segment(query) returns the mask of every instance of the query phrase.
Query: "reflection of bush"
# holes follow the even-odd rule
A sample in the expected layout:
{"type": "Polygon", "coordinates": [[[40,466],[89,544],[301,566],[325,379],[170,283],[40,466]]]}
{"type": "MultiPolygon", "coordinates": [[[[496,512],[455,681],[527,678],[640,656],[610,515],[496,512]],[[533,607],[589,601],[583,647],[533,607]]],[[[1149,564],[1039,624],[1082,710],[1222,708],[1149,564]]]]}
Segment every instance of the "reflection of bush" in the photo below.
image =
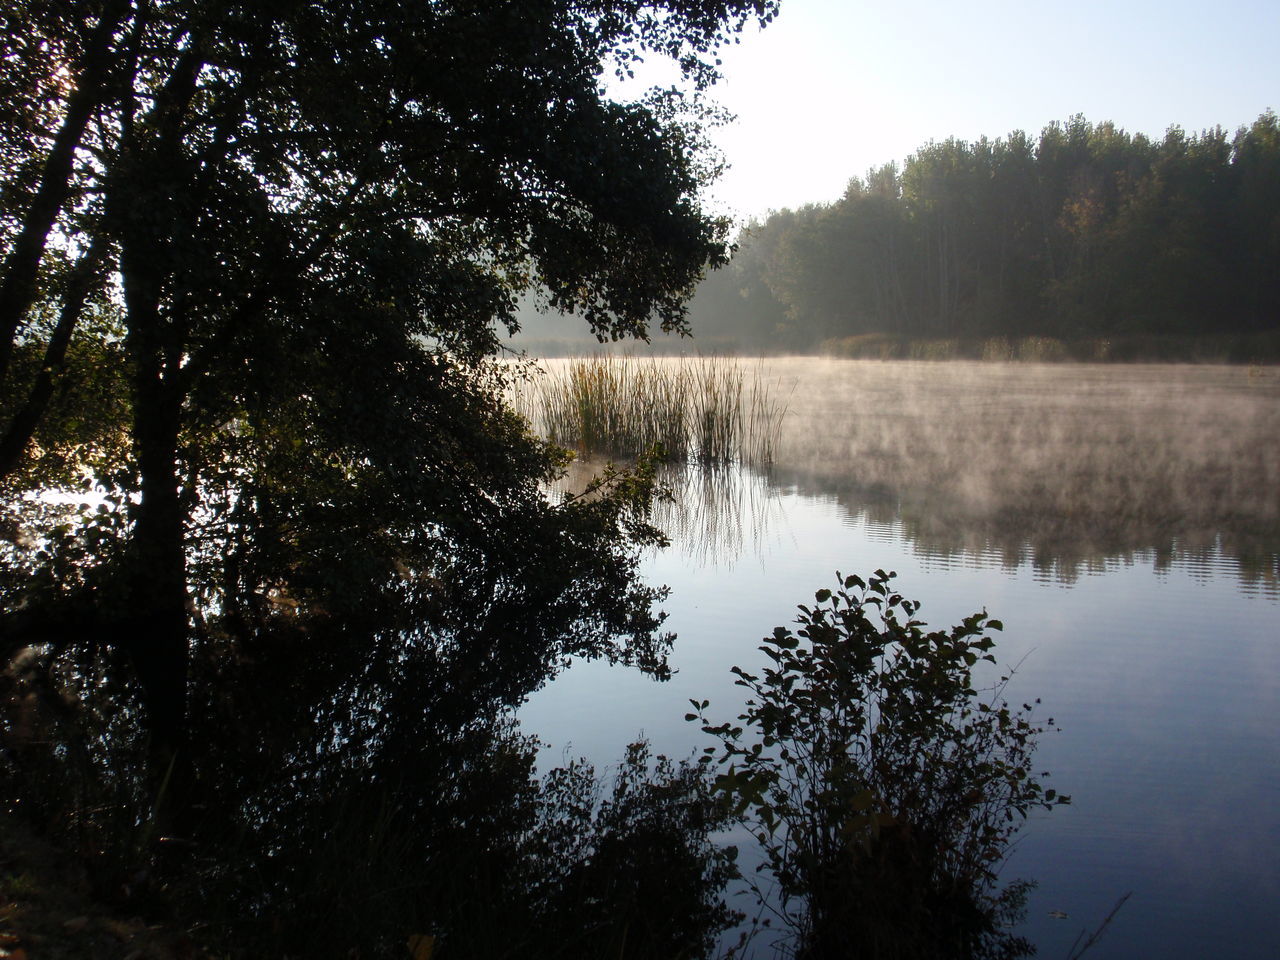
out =
{"type": "Polygon", "coordinates": [[[610,795],[597,805],[594,819],[586,815],[596,782],[589,767],[574,765],[553,772],[544,780],[542,816],[534,843],[540,885],[551,891],[545,918],[532,929],[552,936],[559,946],[580,944],[574,955],[598,957],[672,957],[708,955],[714,943],[713,936],[738,919],[718,897],[734,870],[727,852],[708,843],[710,833],[726,825],[725,812],[696,765],[678,764],[660,757],[651,769],[645,745],[633,743],[615,777],[610,795]]]}
{"type": "Polygon", "coordinates": [[[776,903],[760,890],[762,906],[773,906],[791,933],[796,957],[939,958],[1026,956],[1032,948],[1006,929],[1025,896],[1025,882],[996,891],[996,869],[1021,821],[1032,810],[1068,802],[1037,782],[1030,765],[1037,737],[1043,730],[1029,720],[1030,706],[1012,710],[1002,698],[1006,677],[985,698],[973,687],[973,668],[982,660],[995,662],[986,632],[1001,625],[978,613],[951,630],[926,633],[913,617],[919,605],[892,592],[891,575],[879,571],[868,580],[846,577],[835,591],[819,590],[814,608],[801,607],[798,632],[779,627],[761,649],[773,664],[757,675],[733,668],[749,695],[740,726],[707,722],[704,700],[690,716],[721,743],[704,754],[709,764],[719,751],[718,787],[762,847],[764,863],[778,886],[776,903]]]}
{"type": "Polygon", "coordinates": [[[553,770],[540,780],[532,776],[537,742],[501,727],[471,734],[456,768],[436,781],[357,790],[330,804],[315,804],[293,825],[282,825],[288,843],[280,850],[258,849],[250,862],[233,863],[220,884],[242,915],[255,920],[230,941],[264,955],[343,956],[354,946],[365,956],[401,957],[408,935],[431,936],[441,957],[635,957],[703,955],[733,918],[719,896],[729,873],[728,860],[708,840],[719,824],[717,808],[697,771],[661,758],[653,762],[643,744],[632,745],[610,784],[582,761],[553,770]],[[257,897],[243,895],[246,875],[257,881],[257,897]]]}
{"type": "MultiPolygon", "coordinates": [[[[157,836],[148,821],[144,752],[127,731],[136,725],[136,707],[114,717],[98,712],[92,694],[77,709],[59,699],[64,715],[55,717],[28,684],[35,676],[5,675],[7,734],[19,718],[39,742],[4,740],[11,751],[0,784],[45,829],[84,858],[99,898],[132,914],[200,922],[202,939],[228,957],[403,957],[409,936],[429,938],[438,957],[671,957],[707,955],[719,933],[737,919],[720,899],[732,862],[709,840],[725,819],[699,768],[650,756],[645,745],[635,743],[610,779],[580,761],[535,777],[538,742],[505,720],[473,721],[451,732],[438,724],[407,737],[389,736],[378,756],[353,743],[325,743],[327,727],[282,756],[267,738],[256,752],[229,731],[200,726],[196,810],[182,837],[157,836]]],[[[111,703],[127,699],[114,689],[111,703]]]]}
{"type": "MultiPolygon", "coordinates": [[[[697,817],[706,806],[678,768],[628,769],[632,788],[612,797],[609,817],[589,806],[577,823],[585,862],[553,861],[556,869],[590,873],[608,846],[615,869],[641,891],[684,892],[677,898],[636,894],[626,907],[562,896],[538,843],[557,817],[571,817],[532,773],[535,748],[501,721],[571,657],[603,657],[665,677],[669,641],[654,605],[663,592],[638,583],[636,551],[661,537],[643,521],[651,493],[646,476],[612,472],[583,497],[549,503],[534,482],[558,461],[523,437],[523,425],[504,417],[511,433],[495,444],[527,458],[519,471],[478,451],[439,463],[460,487],[413,474],[442,497],[432,508],[411,487],[345,467],[275,487],[269,470],[243,495],[239,467],[197,489],[199,523],[188,540],[192,638],[182,680],[187,714],[174,763],[155,764],[158,728],[147,718],[137,666],[126,653],[129,637],[143,635],[127,602],[127,497],[108,498],[97,510],[57,501],[5,501],[0,560],[0,794],[56,838],[86,857],[99,891],[134,915],[173,909],[208,924],[207,940],[234,956],[401,956],[407,935],[438,936],[454,956],[594,955],[627,928],[628,953],[645,929],[662,931],[658,952],[675,953],[671,938],[710,937],[719,911],[714,892],[691,891],[623,862],[632,834],[665,841],[664,859],[681,877],[715,880],[717,860],[697,817]],[[397,511],[439,509],[432,524],[397,511]],[[558,923],[566,944],[539,939],[558,923]],[[350,483],[360,495],[335,492],[350,483]]],[[[580,791],[596,782],[579,770],[580,791]]]]}
{"type": "MultiPolygon", "coordinates": [[[[663,677],[670,637],[658,633],[652,592],[634,585],[632,555],[615,554],[596,532],[616,525],[620,490],[647,505],[643,479],[614,473],[588,496],[553,508],[568,524],[537,526],[538,509],[511,534],[497,557],[471,552],[443,556],[433,571],[405,571],[380,592],[352,578],[326,595],[301,586],[238,598],[245,616],[233,621],[229,599],[198,608],[201,632],[192,650],[183,810],[159,823],[177,790],[166,780],[157,799],[137,678],[124,657],[85,625],[99,622],[64,596],[74,577],[43,575],[38,563],[81,562],[88,536],[49,507],[51,528],[44,560],[27,550],[30,569],[9,565],[1,595],[35,597],[6,611],[1,634],[8,649],[19,626],[32,638],[0,675],[0,796],[85,860],[99,895],[131,915],[200,921],[201,939],[228,956],[403,957],[407,936],[433,937],[441,957],[697,955],[704,952],[730,916],[718,897],[728,867],[710,842],[718,810],[696,772],[633,750],[610,785],[582,764],[540,779],[533,774],[538,746],[504,718],[570,656],[606,656],[663,677]]],[[[74,568],[98,595],[110,595],[109,566],[74,568]]],[[[109,510],[89,530],[108,535],[109,510]]]]}

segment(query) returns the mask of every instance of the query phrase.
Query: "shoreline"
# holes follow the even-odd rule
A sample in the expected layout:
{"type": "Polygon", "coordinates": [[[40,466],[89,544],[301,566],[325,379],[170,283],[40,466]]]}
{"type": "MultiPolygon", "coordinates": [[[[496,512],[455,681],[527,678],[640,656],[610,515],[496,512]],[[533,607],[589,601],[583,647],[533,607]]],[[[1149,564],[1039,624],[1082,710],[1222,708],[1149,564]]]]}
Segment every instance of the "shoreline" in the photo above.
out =
{"type": "Polygon", "coordinates": [[[1280,330],[1254,334],[1214,337],[1133,335],[1070,339],[1040,336],[1011,336],[939,338],[913,338],[890,334],[873,333],[826,340],[809,349],[791,350],[741,343],[720,338],[655,339],[652,343],[599,343],[559,338],[535,338],[506,344],[510,349],[536,359],[558,359],[597,355],[673,357],[678,356],[716,356],[759,357],[818,356],[844,359],[1040,363],[1177,364],[1237,366],[1280,366],[1280,330]]]}

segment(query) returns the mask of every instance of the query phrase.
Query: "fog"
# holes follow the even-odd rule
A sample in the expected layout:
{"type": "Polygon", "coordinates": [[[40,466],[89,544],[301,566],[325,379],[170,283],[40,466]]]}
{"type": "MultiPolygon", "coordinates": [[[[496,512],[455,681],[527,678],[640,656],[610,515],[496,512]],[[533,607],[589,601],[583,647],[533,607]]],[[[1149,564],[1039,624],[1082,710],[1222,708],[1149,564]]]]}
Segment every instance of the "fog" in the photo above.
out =
{"type": "Polygon", "coordinates": [[[769,364],[773,376],[796,383],[778,455],[776,479],[829,492],[873,512],[899,515],[913,539],[927,542],[930,551],[1000,549],[1015,563],[1028,551],[1036,564],[1053,564],[1068,577],[1076,565],[1140,550],[1154,550],[1158,557],[1219,547],[1239,557],[1243,573],[1276,582],[1274,548],[1280,537],[1280,380],[1275,368],[929,363],[781,360],[769,364]]]}
{"type": "Polygon", "coordinates": [[[1276,591],[1280,523],[1280,370],[1227,366],[943,363],[778,358],[743,361],[788,405],[773,466],[738,485],[707,475],[669,481],[681,490],[674,504],[660,505],[658,519],[684,549],[724,559],[767,534],[769,491],[789,490],[837,500],[850,516],[893,525],[922,552],[935,556],[981,555],[1011,568],[1026,563],[1064,583],[1110,562],[1153,553],[1157,568],[1218,553],[1230,558],[1243,582],[1276,591]]]}

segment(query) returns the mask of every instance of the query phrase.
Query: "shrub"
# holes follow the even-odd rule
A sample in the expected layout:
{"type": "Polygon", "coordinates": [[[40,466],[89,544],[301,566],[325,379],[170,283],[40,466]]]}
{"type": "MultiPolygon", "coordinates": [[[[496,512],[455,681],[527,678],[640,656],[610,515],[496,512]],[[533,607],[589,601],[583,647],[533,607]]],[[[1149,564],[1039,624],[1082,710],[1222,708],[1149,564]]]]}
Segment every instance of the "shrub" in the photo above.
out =
{"type": "Polygon", "coordinates": [[[732,668],[750,695],[739,725],[707,721],[707,702],[693,702],[703,730],[721,742],[704,750],[704,761],[723,768],[714,782],[763,849],[762,868],[775,880],[776,897],[754,885],[761,904],[783,918],[795,957],[925,958],[1014,957],[1032,953],[1030,945],[1008,931],[1030,884],[1016,883],[997,891],[997,870],[1011,838],[1030,810],[1064,804],[1068,799],[1042,787],[1029,766],[1040,727],[1030,721],[1031,704],[1012,710],[1003,698],[1008,675],[983,694],[973,687],[973,670],[982,660],[995,664],[988,632],[1002,627],[981,612],[948,631],[927,632],[914,616],[920,606],[891,590],[892,575],[878,570],[867,582],[856,576],[842,578],[836,591],[818,590],[814,608],[801,606],[797,632],[779,626],[761,649],[772,664],[759,675],[732,668]]]}

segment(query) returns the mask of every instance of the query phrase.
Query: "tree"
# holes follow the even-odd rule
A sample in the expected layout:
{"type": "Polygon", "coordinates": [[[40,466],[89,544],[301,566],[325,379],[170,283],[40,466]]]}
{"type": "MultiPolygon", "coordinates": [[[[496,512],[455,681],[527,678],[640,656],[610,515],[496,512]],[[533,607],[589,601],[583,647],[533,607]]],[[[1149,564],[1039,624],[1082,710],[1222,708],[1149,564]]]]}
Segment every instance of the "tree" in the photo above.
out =
{"type": "Polygon", "coordinates": [[[488,3],[479,0],[241,3],[224,0],[25,0],[4,14],[0,302],[0,372],[10,493],[47,482],[42,457],[95,412],[49,405],[69,383],[121,398],[122,415],[94,435],[127,438],[127,456],[89,465],[109,500],[98,519],[58,534],[83,557],[75,575],[50,573],[50,550],[11,549],[7,636],[14,645],[42,638],[60,652],[87,635],[126,655],[160,770],[184,746],[193,642],[206,651],[300,633],[344,643],[390,635],[430,652],[460,703],[516,703],[571,651],[627,657],[662,670],[652,591],[637,584],[629,545],[655,534],[642,523],[643,485],[621,479],[607,496],[548,505],[537,485],[558,463],[501,405],[495,327],[513,327],[517,294],[535,288],[555,308],[580,314],[599,337],[646,336],[651,325],[684,330],[684,301],[704,267],[722,262],[726,223],[705,216],[698,203],[700,93],[716,78],[716,50],[750,19],[770,20],[773,0],[488,3]],[[623,104],[604,95],[605,71],[623,74],[651,54],[677,60],[688,85],[623,104]]]}
{"type": "Polygon", "coordinates": [[[879,570],[869,578],[840,577],[836,590],[818,590],[814,607],[800,606],[799,631],[779,627],[760,649],[772,663],[759,674],[732,668],[748,694],[741,725],[708,722],[703,701],[688,716],[721,743],[704,751],[705,764],[718,763],[717,785],[762,849],[763,865],[777,883],[776,902],[761,894],[762,906],[772,905],[789,929],[797,957],[1016,957],[1030,954],[1031,946],[1005,929],[1027,886],[1016,882],[997,894],[996,872],[1011,838],[1029,811],[1069,802],[1038,782],[1031,761],[1040,728],[1030,720],[1031,705],[1012,709],[1003,699],[1007,675],[984,698],[974,686],[973,670],[982,661],[996,663],[986,631],[1002,629],[1000,622],[977,613],[949,631],[926,632],[915,616],[920,606],[893,591],[892,575],[879,570]]]}
{"type": "Polygon", "coordinates": [[[1280,121],[1273,110],[1268,110],[1251,125],[1236,132],[1232,147],[1233,169],[1237,187],[1232,202],[1233,233],[1240,248],[1241,281],[1238,286],[1242,322],[1250,329],[1263,329],[1274,325],[1276,317],[1280,317],[1280,282],[1273,265],[1280,260],[1280,121]]]}

